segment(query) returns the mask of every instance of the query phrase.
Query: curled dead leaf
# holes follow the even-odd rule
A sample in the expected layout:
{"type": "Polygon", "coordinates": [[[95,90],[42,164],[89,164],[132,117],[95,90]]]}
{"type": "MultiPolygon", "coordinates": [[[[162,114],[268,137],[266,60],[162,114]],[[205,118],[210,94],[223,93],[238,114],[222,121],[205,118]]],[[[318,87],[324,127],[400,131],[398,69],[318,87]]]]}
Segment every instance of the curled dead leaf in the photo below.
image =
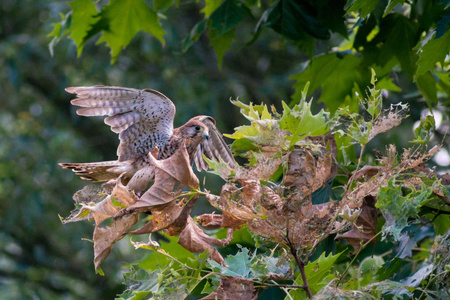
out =
{"type": "Polygon", "coordinates": [[[381,166],[373,166],[367,165],[362,168],[354,173],[354,177],[353,178],[355,181],[363,178],[367,181],[368,180],[377,174],[379,173],[382,168],[381,166]]]}
{"type": "MultiPolygon", "coordinates": [[[[365,196],[361,207],[361,211],[358,217],[352,226],[351,230],[343,234],[338,234],[335,239],[337,240],[342,239],[346,240],[354,249],[354,253],[358,252],[362,244],[367,242],[373,238],[376,234],[376,228],[378,219],[377,214],[377,210],[375,207],[376,199],[372,196],[365,196]]],[[[371,244],[376,243],[376,239],[372,239],[371,244]]]]}
{"type": "Polygon", "coordinates": [[[138,220],[138,215],[134,214],[132,215],[128,215],[121,219],[117,220],[112,224],[108,226],[104,227],[96,226],[94,230],[93,238],[94,242],[94,266],[97,271],[100,267],[102,261],[106,259],[111,251],[112,248],[115,243],[120,240],[130,231],[132,227],[138,220]]]}
{"type": "Polygon", "coordinates": [[[197,197],[190,199],[186,197],[180,198],[182,199],[177,199],[166,204],[152,207],[148,222],[140,228],[129,233],[132,234],[143,234],[155,232],[159,230],[167,229],[169,235],[177,235],[183,230],[186,223],[187,217],[196,201],[197,197]]]}
{"type": "Polygon", "coordinates": [[[399,104],[392,105],[387,109],[383,111],[383,112],[373,124],[368,138],[369,140],[373,139],[377,135],[387,131],[401,124],[402,120],[407,116],[409,109],[407,104],[397,103],[399,104]]]}
{"type": "Polygon", "coordinates": [[[216,229],[221,227],[223,220],[223,215],[213,213],[211,214],[203,214],[199,216],[196,217],[196,222],[197,220],[200,224],[202,226],[206,228],[216,229]]]}
{"type": "Polygon", "coordinates": [[[186,249],[194,253],[205,252],[203,251],[208,250],[210,254],[210,258],[221,264],[224,260],[220,254],[213,246],[225,247],[231,242],[233,235],[233,229],[229,228],[227,232],[227,238],[222,240],[213,238],[205,234],[201,228],[197,226],[193,219],[189,216],[187,219],[187,223],[184,229],[181,233],[179,237],[178,243],[186,249]]]}
{"type": "Polygon", "coordinates": [[[299,203],[325,184],[329,178],[335,176],[336,169],[332,162],[333,162],[333,152],[326,149],[320,145],[318,145],[319,152],[314,153],[311,151],[304,147],[296,146],[288,155],[287,161],[288,167],[286,174],[283,180],[283,185],[288,188],[290,194],[291,202],[299,203]]]}
{"type": "Polygon", "coordinates": [[[193,172],[190,162],[185,143],[171,156],[164,160],[157,160],[151,155],[148,156],[153,165],[156,167],[154,184],[149,188],[135,204],[127,208],[128,211],[139,208],[147,208],[149,209],[154,206],[165,204],[171,201],[181,193],[181,188],[184,186],[192,188],[198,188],[199,183],[197,178],[193,172]]]}

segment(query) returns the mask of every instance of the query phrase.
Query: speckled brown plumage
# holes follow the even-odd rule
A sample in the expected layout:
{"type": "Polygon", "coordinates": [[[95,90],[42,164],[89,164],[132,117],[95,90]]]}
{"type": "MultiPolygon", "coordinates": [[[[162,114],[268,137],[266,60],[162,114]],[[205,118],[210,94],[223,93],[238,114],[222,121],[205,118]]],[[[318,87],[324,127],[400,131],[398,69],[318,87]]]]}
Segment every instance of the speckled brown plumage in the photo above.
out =
{"type": "Polygon", "coordinates": [[[174,129],[173,124],[175,113],[175,106],[169,98],[157,91],[148,89],[142,90],[128,88],[108,86],[93,86],[91,87],[70,87],[65,90],[78,96],[71,103],[82,108],[77,109],[77,114],[83,116],[107,116],[104,122],[111,127],[112,131],[118,133],[120,142],[117,151],[118,160],[112,161],[89,163],[61,163],[61,167],[73,170],[84,179],[95,181],[104,181],[116,178],[122,174],[129,187],[137,193],[142,192],[154,178],[154,168],[147,157],[157,146],[158,150],[157,159],[165,159],[169,157],[186,141],[191,163],[195,163],[199,171],[209,168],[203,158],[203,154],[210,159],[223,160],[233,168],[236,164],[233,157],[220,132],[217,130],[215,120],[208,116],[198,116],[191,119],[184,125],[174,129]]]}

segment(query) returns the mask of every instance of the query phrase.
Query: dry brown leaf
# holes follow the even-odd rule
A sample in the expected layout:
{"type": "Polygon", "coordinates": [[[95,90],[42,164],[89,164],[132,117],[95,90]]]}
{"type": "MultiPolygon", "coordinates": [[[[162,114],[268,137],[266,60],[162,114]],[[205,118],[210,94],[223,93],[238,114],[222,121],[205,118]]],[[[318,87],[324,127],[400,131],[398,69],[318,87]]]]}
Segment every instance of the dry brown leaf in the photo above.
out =
{"type": "Polygon", "coordinates": [[[257,299],[258,292],[255,288],[251,279],[242,278],[233,276],[229,277],[222,277],[219,285],[216,291],[200,300],[217,300],[221,299],[226,300],[236,300],[240,299],[253,300],[257,299]]]}
{"type": "Polygon", "coordinates": [[[450,173],[447,173],[443,174],[437,176],[442,180],[441,183],[443,185],[450,185],[450,173]]]}
{"type": "Polygon", "coordinates": [[[210,258],[221,264],[222,264],[224,260],[220,253],[212,246],[214,245],[222,247],[226,246],[231,242],[233,234],[233,230],[228,228],[227,234],[227,238],[222,240],[216,239],[209,236],[204,233],[202,229],[197,226],[193,219],[189,216],[187,219],[187,223],[184,229],[181,233],[179,237],[178,243],[186,249],[194,253],[205,252],[203,251],[208,250],[210,254],[210,258]]]}
{"type": "Polygon", "coordinates": [[[354,177],[353,178],[355,181],[363,178],[367,181],[368,180],[377,174],[379,173],[382,168],[381,166],[373,166],[367,165],[362,168],[354,173],[354,177]]]}
{"type": "Polygon", "coordinates": [[[197,178],[194,173],[190,164],[189,157],[185,143],[171,156],[164,160],[156,160],[153,155],[149,155],[150,160],[156,168],[155,173],[155,182],[142,196],[135,204],[127,208],[128,211],[139,208],[150,208],[154,206],[165,204],[171,201],[178,196],[181,191],[182,186],[197,188],[199,183],[197,178]],[[179,182],[182,185],[178,186],[179,182]]]}
{"type": "MultiPolygon", "coordinates": [[[[335,218],[340,203],[328,203],[320,205],[312,205],[310,195],[322,186],[330,178],[335,175],[335,166],[333,166],[333,158],[336,152],[336,148],[332,138],[324,136],[307,142],[307,146],[295,145],[295,150],[283,157],[287,162],[288,168],[282,185],[270,187],[262,184],[257,173],[249,172],[241,172],[241,177],[235,179],[241,185],[238,187],[236,183],[228,183],[223,186],[220,197],[208,194],[207,198],[213,206],[222,210],[223,216],[221,226],[236,228],[246,222],[250,231],[273,241],[285,244],[294,244],[298,248],[306,248],[311,246],[322,236],[325,231],[331,231],[331,223],[335,218]],[[307,147],[314,148],[315,152],[310,151],[307,147]],[[286,194],[285,186],[289,190],[286,194]]],[[[273,172],[282,164],[276,161],[271,168],[265,168],[273,172]]],[[[256,167],[260,170],[266,169],[258,163],[256,167]]],[[[271,160],[262,156],[263,163],[271,160]]],[[[261,172],[266,175],[273,174],[269,172],[261,172]]]]}
{"type": "Polygon", "coordinates": [[[379,134],[387,131],[399,125],[406,116],[408,111],[408,109],[406,105],[400,103],[396,105],[392,105],[389,109],[384,110],[384,111],[373,124],[368,139],[370,140],[379,134]]]}
{"type": "Polygon", "coordinates": [[[96,271],[101,266],[102,261],[106,259],[111,251],[112,248],[115,243],[123,238],[131,229],[133,225],[137,222],[139,218],[137,214],[131,214],[133,215],[128,215],[116,221],[112,224],[108,226],[104,227],[96,226],[94,230],[93,238],[94,242],[94,263],[96,271]]]}
{"type": "Polygon", "coordinates": [[[129,233],[134,234],[143,234],[150,233],[169,228],[170,227],[178,227],[178,230],[172,230],[167,233],[170,235],[179,235],[174,232],[178,231],[178,234],[183,229],[186,222],[187,214],[189,214],[192,208],[196,201],[197,197],[190,199],[185,197],[183,198],[174,200],[166,204],[152,207],[151,212],[152,213],[147,223],[142,227],[129,233]],[[175,222],[178,225],[174,225],[175,222]]]}
{"type": "Polygon", "coordinates": [[[131,206],[137,202],[139,198],[133,193],[125,186],[121,182],[121,177],[119,177],[113,190],[110,196],[108,196],[101,202],[94,207],[90,209],[95,221],[97,226],[101,224],[105,220],[114,216],[125,207],[131,206]]]}
{"type": "Polygon", "coordinates": [[[282,159],[277,155],[279,152],[272,154],[269,156],[265,155],[266,151],[261,153],[252,153],[253,159],[257,161],[257,164],[252,166],[251,168],[246,168],[240,167],[236,168],[236,174],[234,177],[235,180],[239,180],[252,179],[258,178],[260,180],[268,180],[278,169],[282,163],[282,159]]]}
{"type": "MultiPolygon", "coordinates": [[[[371,196],[376,197],[378,192],[381,187],[386,186],[390,178],[408,170],[413,170],[420,166],[429,158],[438,152],[439,147],[434,147],[425,153],[411,153],[410,149],[405,149],[402,155],[402,159],[399,163],[397,160],[398,157],[396,148],[394,145],[390,145],[387,152],[387,155],[380,160],[381,167],[379,171],[371,177],[366,182],[357,182],[355,187],[347,192],[343,197],[343,201],[351,208],[356,208],[362,206],[362,200],[367,196],[371,196]]],[[[366,166],[366,170],[370,170],[370,166],[366,166]]],[[[373,167],[374,171],[378,167],[373,167]]]]}
{"type": "Polygon", "coordinates": [[[332,152],[325,150],[322,146],[322,153],[317,153],[315,157],[310,150],[296,146],[294,150],[288,154],[288,169],[283,180],[283,185],[290,189],[291,196],[290,197],[295,203],[299,203],[325,184],[329,178],[335,176],[335,168],[333,164],[332,152]]]}
{"type": "Polygon", "coordinates": [[[277,242],[287,245],[292,244],[297,248],[303,249],[311,247],[327,230],[331,230],[331,225],[341,204],[340,202],[329,202],[324,204],[314,205],[298,206],[298,209],[294,211],[287,210],[279,211],[275,210],[267,211],[265,218],[254,219],[247,222],[249,230],[258,235],[271,240],[277,242]]]}
{"type": "Polygon", "coordinates": [[[220,197],[209,194],[206,197],[209,202],[215,207],[221,210],[223,213],[224,218],[222,227],[232,227],[236,229],[240,228],[242,224],[251,219],[261,216],[261,213],[256,210],[256,199],[261,197],[260,188],[260,183],[255,181],[244,181],[246,185],[250,185],[246,189],[246,194],[241,189],[237,188],[234,184],[228,183],[223,186],[220,197]]]}
{"type": "MultiPolygon", "coordinates": [[[[335,239],[337,240],[342,239],[346,240],[354,249],[354,253],[358,252],[362,244],[367,242],[373,238],[376,234],[376,227],[378,218],[377,215],[377,210],[375,207],[376,199],[372,196],[365,196],[361,207],[361,211],[351,230],[343,234],[338,234],[335,239]]],[[[376,243],[376,239],[372,239],[371,244],[376,243]]]]}
{"type": "Polygon", "coordinates": [[[202,226],[206,228],[216,229],[221,227],[223,220],[223,215],[219,214],[211,213],[213,214],[203,214],[195,218],[200,224],[202,226]]]}

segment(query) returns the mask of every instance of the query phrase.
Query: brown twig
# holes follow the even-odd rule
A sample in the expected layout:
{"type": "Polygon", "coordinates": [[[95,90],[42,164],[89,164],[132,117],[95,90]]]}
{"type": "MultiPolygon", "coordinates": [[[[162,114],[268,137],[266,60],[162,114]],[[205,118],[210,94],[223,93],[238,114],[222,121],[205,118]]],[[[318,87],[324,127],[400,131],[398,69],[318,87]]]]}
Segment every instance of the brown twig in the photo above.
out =
{"type": "Polygon", "coordinates": [[[302,289],[304,289],[309,299],[312,299],[312,295],[307,279],[304,267],[305,267],[305,263],[304,262],[298,255],[297,250],[295,246],[289,238],[289,232],[288,230],[289,226],[286,226],[287,230],[285,240],[286,240],[286,244],[288,247],[296,262],[301,274],[303,283],[302,289]]]}
{"type": "Polygon", "coordinates": [[[312,299],[312,295],[307,279],[305,271],[305,264],[303,260],[298,256],[297,250],[293,244],[291,242],[290,245],[289,245],[291,253],[294,257],[299,268],[302,278],[302,280],[304,284],[302,287],[305,291],[309,299],[312,299]]]}

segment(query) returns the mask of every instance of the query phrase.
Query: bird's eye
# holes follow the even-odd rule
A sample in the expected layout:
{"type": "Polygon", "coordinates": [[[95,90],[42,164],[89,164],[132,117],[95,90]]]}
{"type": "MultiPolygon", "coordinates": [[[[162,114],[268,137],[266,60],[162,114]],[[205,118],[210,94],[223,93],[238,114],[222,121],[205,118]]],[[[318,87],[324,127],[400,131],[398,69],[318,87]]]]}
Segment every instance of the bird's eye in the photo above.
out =
{"type": "Polygon", "coordinates": [[[194,127],[195,131],[200,131],[201,127],[198,125],[197,125],[194,127]]]}

